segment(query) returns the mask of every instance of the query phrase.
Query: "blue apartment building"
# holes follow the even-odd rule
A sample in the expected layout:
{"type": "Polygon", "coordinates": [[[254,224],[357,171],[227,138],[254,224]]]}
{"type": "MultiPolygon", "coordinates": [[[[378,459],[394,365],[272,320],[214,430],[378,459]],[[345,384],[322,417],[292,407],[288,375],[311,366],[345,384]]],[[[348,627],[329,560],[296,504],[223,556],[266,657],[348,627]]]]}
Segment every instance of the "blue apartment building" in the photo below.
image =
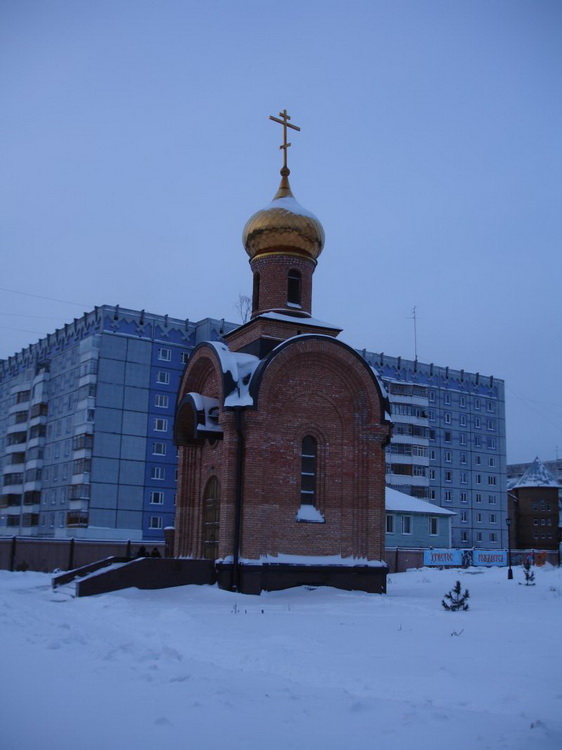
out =
{"type": "Polygon", "coordinates": [[[388,390],[394,424],[392,440],[387,449],[386,484],[400,491],[426,500],[454,512],[452,523],[452,547],[501,548],[507,546],[505,391],[503,380],[455,369],[362,351],[365,360],[376,369],[388,390]]]}
{"type": "MultiPolygon", "coordinates": [[[[165,526],[173,525],[177,474],[177,455],[173,440],[173,421],[179,381],[190,353],[200,341],[217,340],[237,325],[210,318],[195,322],[106,305],[100,306],[0,363],[0,536],[36,536],[58,538],[161,540],[165,526]]],[[[502,380],[365,351],[361,354],[377,372],[386,386],[391,403],[394,433],[387,451],[386,483],[390,487],[451,511],[453,547],[505,547],[506,490],[504,385],[502,380]]]]}
{"type": "Polygon", "coordinates": [[[0,535],[146,540],[162,539],[164,527],[173,525],[176,484],[176,450],[171,436],[176,395],[187,355],[200,340],[218,340],[234,325],[211,319],[193,322],[109,306],[101,306],[0,363],[0,458],[1,464],[0,535]]]}

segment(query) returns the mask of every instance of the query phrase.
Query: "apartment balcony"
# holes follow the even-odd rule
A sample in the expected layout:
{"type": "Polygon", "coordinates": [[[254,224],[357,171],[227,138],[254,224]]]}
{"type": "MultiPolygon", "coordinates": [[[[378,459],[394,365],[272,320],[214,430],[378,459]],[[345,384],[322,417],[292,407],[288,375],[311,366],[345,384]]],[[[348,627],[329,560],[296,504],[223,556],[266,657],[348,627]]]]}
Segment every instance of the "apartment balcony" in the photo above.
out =
{"type": "Polygon", "coordinates": [[[17,433],[22,433],[26,439],[27,435],[27,419],[23,422],[15,423],[7,426],[6,433],[7,436],[16,434],[17,433]]]}
{"type": "Polygon", "coordinates": [[[88,512],[82,511],[68,511],[66,518],[66,526],[75,528],[78,527],[88,527],[88,519],[89,517],[88,512]]]}
{"type": "Polygon", "coordinates": [[[29,402],[23,402],[21,403],[17,403],[8,408],[8,416],[10,416],[21,412],[27,415],[29,408],[29,402]]]}
{"type": "Polygon", "coordinates": [[[413,435],[405,435],[396,433],[391,436],[391,444],[420,445],[424,447],[429,447],[429,438],[413,435]]]}
{"type": "Polygon", "coordinates": [[[391,409],[391,416],[394,423],[407,424],[425,427],[429,426],[429,420],[426,412],[424,416],[405,415],[393,413],[391,409]]]}
{"type": "Polygon", "coordinates": [[[11,478],[10,475],[4,475],[2,491],[6,494],[10,494],[17,493],[21,494],[23,486],[23,476],[21,480],[15,478],[11,478]]]}
{"type": "Polygon", "coordinates": [[[417,456],[409,454],[396,454],[391,452],[387,454],[387,462],[394,465],[398,464],[403,465],[429,467],[429,456],[417,456]]]}
{"type": "Polygon", "coordinates": [[[23,487],[24,493],[33,492],[39,492],[42,488],[42,483],[40,479],[33,480],[24,482],[23,487]]]}
{"type": "Polygon", "coordinates": [[[422,476],[406,475],[387,473],[385,476],[385,483],[389,486],[400,490],[401,488],[409,486],[418,487],[428,487],[428,478],[422,476]]]}
{"type": "Polygon", "coordinates": [[[41,469],[44,464],[44,458],[35,458],[26,460],[25,465],[26,470],[36,469],[41,469]]]}
{"type": "Polygon", "coordinates": [[[394,403],[409,404],[415,406],[421,407],[427,409],[428,407],[428,398],[421,396],[396,395],[391,393],[389,398],[392,405],[394,403]]]}
{"type": "Polygon", "coordinates": [[[68,501],[68,507],[70,511],[89,511],[89,500],[84,498],[79,499],[72,499],[68,501]]]}
{"type": "Polygon", "coordinates": [[[17,493],[5,493],[0,496],[0,508],[4,509],[9,508],[17,508],[19,509],[22,503],[22,495],[17,493]]]}

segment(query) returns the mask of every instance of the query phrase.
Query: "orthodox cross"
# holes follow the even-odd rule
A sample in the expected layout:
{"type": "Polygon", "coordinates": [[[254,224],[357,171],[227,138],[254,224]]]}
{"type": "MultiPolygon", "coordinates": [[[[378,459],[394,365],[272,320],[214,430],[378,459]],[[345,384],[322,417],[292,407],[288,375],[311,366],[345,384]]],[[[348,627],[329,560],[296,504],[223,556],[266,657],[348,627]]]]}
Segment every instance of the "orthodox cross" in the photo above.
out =
{"type": "Polygon", "coordinates": [[[279,115],[281,119],[271,116],[268,119],[283,125],[283,144],[279,147],[284,153],[284,168],[287,169],[287,150],[291,145],[291,143],[287,142],[287,128],[290,128],[300,132],[300,127],[293,125],[288,121],[291,119],[287,112],[285,108],[279,115]]]}

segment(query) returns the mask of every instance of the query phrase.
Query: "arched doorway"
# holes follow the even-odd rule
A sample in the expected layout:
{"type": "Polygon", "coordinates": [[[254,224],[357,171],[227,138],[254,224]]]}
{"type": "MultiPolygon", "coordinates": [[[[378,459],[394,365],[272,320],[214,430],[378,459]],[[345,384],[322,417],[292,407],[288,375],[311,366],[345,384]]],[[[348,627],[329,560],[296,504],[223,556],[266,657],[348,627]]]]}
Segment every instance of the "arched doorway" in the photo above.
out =
{"type": "Polygon", "coordinates": [[[202,531],[203,547],[203,558],[211,560],[216,560],[219,552],[220,507],[220,485],[218,479],[214,476],[209,479],[205,488],[203,499],[203,527],[202,531]]]}

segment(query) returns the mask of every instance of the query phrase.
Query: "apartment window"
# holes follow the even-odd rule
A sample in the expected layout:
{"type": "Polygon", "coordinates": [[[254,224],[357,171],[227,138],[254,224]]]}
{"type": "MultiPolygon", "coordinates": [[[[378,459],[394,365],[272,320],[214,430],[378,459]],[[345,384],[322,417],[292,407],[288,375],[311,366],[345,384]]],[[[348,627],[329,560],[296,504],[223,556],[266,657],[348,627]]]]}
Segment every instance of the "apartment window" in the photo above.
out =
{"type": "Polygon", "coordinates": [[[431,402],[435,402],[435,392],[433,391],[429,391],[428,395],[430,403],[431,402]]]}
{"type": "Polygon", "coordinates": [[[488,500],[489,504],[495,504],[497,503],[497,499],[495,495],[491,494],[488,495],[488,500]]]}
{"type": "Polygon", "coordinates": [[[489,538],[490,540],[490,542],[496,543],[497,541],[497,533],[495,532],[490,532],[489,538]]]}
{"type": "Polygon", "coordinates": [[[467,454],[465,453],[461,453],[460,456],[460,463],[463,464],[467,464],[467,454]]]}
{"type": "Polygon", "coordinates": [[[495,457],[489,457],[488,462],[488,466],[490,467],[494,467],[495,465],[495,457]]]}
{"type": "Polygon", "coordinates": [[[429,453],[430,460],[436,460],[436,453],[435,449],[431,449],[429,453]]]}
{"type": "Polygon", "coordinates": [[[496,439],[492,437],[489,437],[487,442],[488,444],[488,448],[494,450],[496,449],[496,439]]]}
{"type": "Polygon", "coordinates": [[[462,414],[461,414],[459,418],[459,423],[461,427],[466,427],[467,422],[466,419],[466,415],[462,414]]]}
{"type": "Polygon", "coordinates": [[[446,392],[444,396],[444,402],[446,405],[450,405],[451,403],[451,398],[450,393],[446,392]]]}
{"type": "Polygon", "coordinates": [[[436,470],[432,468],[430,469],[429,470],[429,479],[431,480],[435,480],[436,476],[436,470]]]}
{"type": "Polygon", "coordinates": [[[73,461],[73,467],[72,471],[73,475],[91,472],[91,459],[87,458],[77,459],[77,460],[73,461]]]}
{"type": "Polygon", "coordinates": [[[477,484],[481,484],[481,474],[476,474],[475,477],[475,483],[477,484]]]}
{"type": "Polygon", "coordinates": [[[460,475],[460,482],[464,484],[468,483],[467,482],[467,473],[465,472],[461,472],[460,475]]]}
{"type": "Polygon", "coordinates": [[[467,445],[467,439],[465,434],[464,433],[460,433],[459,437],[460,445],[465,446],[467,445]]]}
{"type": "Polygon", "coordinates": [[[402,515],[402,534],[408,535],[412,533],[412,517],[408,515],[404,515],[403,517],[402,515]]]}
{"type": "Polygon", "coordinates": [[[479,398],[475,398],[474,401],[474,409],[476,410],[480,410],[481,406],[481,403],[479,398]]]}
{"type": "Polygon", "coordinates": [[[444,442],[447,443],[451,443],[452,441],[452,433],[449,431],[445,431],[444,434],[444,442]]]}
{"type": "Polygon", "coordinates": [[[394,516],[390,514],[386,514],[386,533],[390,533],[388,534],[394,533],[394,516]]]}
{"type": "Polygon", "coordinates": [[[460,407],[462,408],[466,408],[466,397],[462,395],[461,394],[459,401],[460,407]]]}
{"type": "Polygon", "coordinates": [[[495,420],[493,419],[487,419],[486,421],[486,425],[488,430],[495,430],[495,420]]]}
{"type": "Polygon", "coordinates": [[[170,373],[166,371],[158,371],[156,377],[156,382],[160,384],[163,384],[168,385],[170,382],[170,373]]]}
{"type": "Polygon", "coordinates": [[[451,415],[449,412],[445,412],[444,416],[444,420],[446,424],[451,424],[451,415]]]}
{"type": "Polygon", "coordinates": [[[153,466],[151,469],[151,479],[156,480],[164,480],[165,478],[165,468],[160,466],[153,466]]]}
{"type": "Polygon", "coordinates": [[[480,493],[476,493],[475,498],[475,502],[477,503],[481,503],[482,501],[482,496],[480,493]]]}
{"type": "Polygon", "coordinates": [[[475,465],[481,465],[481,457],[478,455],[476,455],[474,459],[475,465]]]}
{"type": "Polygon", "coordinates": [[[149,528],[152,529],[162,529],[163,527],[163,518],[160,516],[150,516],[149,519],[149,528]]]}
{"type": "Polygon", "coordinates": [[[430,517],[429,520],[429,534],[432,536],[437,536],[439,532],[439,521],[438,517],[430,517]]]}
{"type": "Polygon", "coordinates": [[[461,511],[460,516],[460,521],[463,523],[467,523],[468,521],[468,515],[467,511],[461,511]]]}
{"type": "Polygon", "coordinates": [[[164,504],[164,493],[161,491],[152,491],[150,494],[150,503],[152,504],[156,504],[160,505],[164,504]]]}
{"type": "Polygon", "coordinates": [[[476,519],[478,523],[482,523],[482,513],[478,511],[476,519]]]}
{"type": "Polygon", "coordinates": [[[152,451],[153,455],[166,455],[166,444],[162,442],[154,442],[152,447],[152,451]]]}
{"type": "Polygon", "coordinates": [[[189,360],[189,352],[182,352],[181,355],[181,361],[183,365],[187,364],[187,363],[189,360]]]}
{"type": "Polygon", "coordinates": [[[169,404],[169,397],[168,395],[160,394],[156,394],[155,397],[155,407],[160,408],[168,408],[169,404]]]}
{"type": "Polygon", "coordinates": [[[460,495],[460,499],[462,503],[467,503],[468,501],[468,493],[466,492],[461,492],[460,495]]]}
{"type": "Polygon", "coordinates": [[[474,420],[474,428],[476,429],[480,429],[481,425],[481,421],[479,417],[475,417],[474,420]]]}
{"type": "Polygon", "coordinates": [[[452,482],[452,471],[446,471],[445,474],[445,481],[448,482],[452,482]]]}
{"type": "Polygon", "coordinates": [[[488,412],[493,412],[494,408],[493,407],[493,402],[491,401],[487,401],[486,404],[486,408],[488,412]]]}
{"type": "Polygon", "coordinates": [[[166,432],[168,428],[168,420],[163,418],[154,418],[153,423],[153,428],[155,431],[159,431],[166,432]]]}
{"type": "Polygon", "coordinates": [[[466,543],[468,542],[468,533],[467,531],[463,531],[461,534],[461,543],[465,544],[466,543]]]}
{"type": "Polygon", "coordinates": [[[478,531],[480,532],[477,532],[477,542],[482,542],[482,532],[478,531]]]}
{"type": "Polygon", "coordinates": [[[452,491],[450,490],[446,490],[444,494],[444,498],[446,502],[452,502],[452,491]]]}
{"type": "Polygon", "coordinates": [[[430,489],[429,492],[428,496],[430,500],[435,500],[436,498],[436,490],[434,489],[430,489]]]}
{"type": "Polygon", "coordinates": [[[494,513],[490,513],[489,515],[489,519],[490,523],[497,523],[497,514],[494,513]]]}
{"type": "Polygon", "coordinates": [[[428,409],[428,417],[429,421],[435,421],[435,410],[433,409],[428,409]]]}
{"type": "Polygon", "coordinates": [[[444,458],[445,462],[451,462],[452,460],[452,456],[451,451],[445,451],[444,458]]]}
{"type": "Polygon", "coordinates": [[[493,486],[495,486],[497,482],[497,479],[495,475],[489,475],[488,478],[488,485],[493,486]]]}
{"type": "Polygon", "coordinates": [[[164,361],[171,361],[172,357],[172,353],[170,349],[166,348],[159,348],[158,353],[158,359],[164,361]]]}
{"type": "Polygon", "coordinates": [[[426,475],[426,467],[415,464],[413,466],[413,474],[414,476],[418,476],[425,477],[426,475]]]}

